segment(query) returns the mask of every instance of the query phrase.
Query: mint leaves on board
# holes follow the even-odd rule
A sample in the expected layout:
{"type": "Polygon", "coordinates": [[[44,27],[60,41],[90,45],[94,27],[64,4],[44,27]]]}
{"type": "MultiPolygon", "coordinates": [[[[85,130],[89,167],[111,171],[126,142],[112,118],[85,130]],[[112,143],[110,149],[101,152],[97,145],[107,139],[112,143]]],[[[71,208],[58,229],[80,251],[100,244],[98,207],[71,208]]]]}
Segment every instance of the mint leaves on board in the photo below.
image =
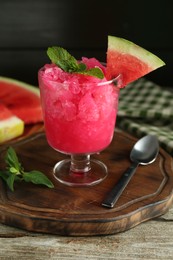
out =
{"type": "Polygon", "coordinates": [[[87,69],[85,64],[81,62],[78,62],[68,51],[61,47],[53,46],[54,47],[49,47],[47,51],[47,55],[49,56],[50,60],[63,70],[66,72],[73,73],[77,73],[92,76],[102,79],[104,78],[104,75],[102,71],[99,67],[91,68],[92,69],[87,69]]]}
{"type": "Polygon", "coordinates": [[[50,188],[53,188],[54,186],[52,182],[47,178],[48,177],[41,172],[36,170],[35,170],[27,172],[28,171],[24,171],[24,169],[19,161],[19,160],[15,151],[12,147],[9,147],[6,154],[5,159],[6,165],[6,169],[4,170],[0,170],[0,177],[4,180],[11,191],[14,191],[14,182],[16,181],[20,181],[31,182],[34,184],[39,184],[44,185],[50,188]]]}

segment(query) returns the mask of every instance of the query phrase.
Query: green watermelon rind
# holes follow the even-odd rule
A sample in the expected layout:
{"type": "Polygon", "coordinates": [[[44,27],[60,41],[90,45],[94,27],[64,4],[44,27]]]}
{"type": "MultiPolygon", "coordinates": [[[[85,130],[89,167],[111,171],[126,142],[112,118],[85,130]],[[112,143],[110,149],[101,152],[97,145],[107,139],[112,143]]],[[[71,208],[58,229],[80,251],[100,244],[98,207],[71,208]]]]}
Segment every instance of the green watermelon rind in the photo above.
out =
{"type": "Polygon", "coordinates": [[[32,93],[37,95],[40,96],[40,93],[39,88],[38,88],[35,86],[33,86],[27,83],[14,79],[2,76],[0,76],[0,82],[2,82],[12,84],[23,89],[26,89],[28,91],[32,92],[32,93]]]}
{"type": "Polygon", "coordinates": [[[0,145],[4,142],[5,142],[20,136],[23,134],[24,130],[24,122],[20,119],[14,115],[9,116],[11,117],[1,120],[0,121],[0,145]]]}
{"type": "Polygon", "coordinates": [[[153,70],[165,65],[165,63],[158,57],[154,54],[145,49],[130,41],[123,38],[112,36],[109,35],[108,38],[108,49],[118,51],[118,52],[128,54],[133,56],[137,58],[146,64],[151,68],[153,69],[153,70]]]}

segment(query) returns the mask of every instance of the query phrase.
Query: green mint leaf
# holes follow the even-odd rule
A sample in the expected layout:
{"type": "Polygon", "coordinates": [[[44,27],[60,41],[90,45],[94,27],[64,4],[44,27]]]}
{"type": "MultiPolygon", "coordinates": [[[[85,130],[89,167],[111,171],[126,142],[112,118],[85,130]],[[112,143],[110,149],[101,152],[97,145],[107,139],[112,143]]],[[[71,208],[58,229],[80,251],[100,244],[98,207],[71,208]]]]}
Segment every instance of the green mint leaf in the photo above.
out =
{"type": "Polygon", "coordinates": [[[14,174],[19,174],[19,172],[16,168],[12,167],[9,167],[9,171],[14,174]]]}
{"type": "Polygon", "coordinates": [[[86,65],[83,63],[79,63],[78,66],[78,71],[80,72],[81,71],[85,71],[86,69],[86,65]]]}
{"type": "Polygon", "coordinates": [[[47,51],[48,57],[49,55],[50,60],[62,69],[67,72],[72,72],[78,70],[79,67],[78,64],[77,60],[64,49],[60,47],[52,46],[54,47],[49,47],[47,51]]]}
{"type": "Polygon", "coordinates": [[[6,182],[8,186],[11,191],[14,191],[14,184],[15,178],[15,174],[10,174],[6,181],[6,182]]]}
{"type": "Polygon", "coordinates": [[[14,182],[16,179],[16,177],[19,178],[16,176],[14,175],[16,174],[11,174],[7,171],[0,171],[0,176],[5,182],[11,191],[14,191],[14,182]]]}
{"type": "Polygon", "coordinates": [[[8,172],[6,171],[0,171],[0,176],[6,183],[7,181],[7,180],[9,176],[8,172]]]}
{"type": "Polygon", "coordinates": [[[68,51],[61,47],[53,46],[54,47],[49,47],[47,51],[47,54],[51,61],[57,65],[59,67],[66,72],[73,73],[77,73],[92,76],[102,79],[104,78],[104,75],[102,71],[99,67],[92,68],[87,70],[86,66],[83,62],[79,63],[77,61],[68,51]]]}
{"type": "Polygon", "coordinates": [[[21,181],[23,180],[27,182],[31,182],[35,184],[40,184],[45,185],[50,188],[53,188],[54,186],[50,180],[42,173],[38,171],[24,172],[24,170],[21,164],[18,159],[17,155],[15,151],[12,147],[9,147],[6,153],[5,157],[5,161],[7,165],[6,170],[0,170],[0,178],[2,178],[2,180],[6,182],[7,185],[11,191],[14,191],[14,182],[17,181],[21,181]]]}
{"type": "Polygon", "coordinates": [[[6,154],[5,159],[6,164],[7,162],[8,167],[11,167],[16,169],[18,173],[21,169],[21,164],[20,164],[17,156],[15,150],[11,147],[9,147],[6,154]]]}
{"type": "Polygon", "coordinates": [[[23,179],[27,182],[31,182],[35,184],[41,184],[46,186],[50,188],[53,188],[54,186],[52,182],[48,179],[46,175],[45,176],[42,172],[34,170],[29,172],[24,172],[23,175],[23,179]]]}
{"type": "Polygon", "coordinates": [[[88,70],[79,72],[78,73],[87,75],[92,76],[94,76],[98,78],[103,79],[104,77],[104,75],[101,69],[97,67],[93,68],[92,68],[88,70]]]}

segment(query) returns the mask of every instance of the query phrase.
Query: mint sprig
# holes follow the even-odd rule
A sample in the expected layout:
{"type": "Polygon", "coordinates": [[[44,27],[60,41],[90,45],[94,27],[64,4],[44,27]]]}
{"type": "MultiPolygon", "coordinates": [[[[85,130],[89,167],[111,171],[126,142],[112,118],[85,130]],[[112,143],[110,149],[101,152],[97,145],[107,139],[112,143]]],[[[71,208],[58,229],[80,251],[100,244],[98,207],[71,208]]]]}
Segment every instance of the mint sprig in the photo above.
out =
{"type": "Polygon", "coordinates": [[[85,64],[81,62],[78,62],[68,51],[61,47],[53,46],[54,47],[49,47],[47,51],[47,54],[51,61],[59,67],[66,72],[73,73],[77,73],[92,76],[102,79],[104,78],[104,75],[102,71],[99,67],[95,67],[90,69],[87,69],[85,64]]]}
{"type": "Polygon", "coordinates": [[[14,182],[16,181],[20,181],[31,182],[34,184],[39,184],[44,185],[50,188],[53,188],[54,186],[52,182],[48,179],[48,177],[41,172],[36,170],[30,171],[29,172],[25,171],[19,160],[15,151],[12,147],[9,147],[7,151],[5,156],[6,168],[5,170],[0,170],[0,177],[4,180],[11,191],[14,191],[14,182]]]}

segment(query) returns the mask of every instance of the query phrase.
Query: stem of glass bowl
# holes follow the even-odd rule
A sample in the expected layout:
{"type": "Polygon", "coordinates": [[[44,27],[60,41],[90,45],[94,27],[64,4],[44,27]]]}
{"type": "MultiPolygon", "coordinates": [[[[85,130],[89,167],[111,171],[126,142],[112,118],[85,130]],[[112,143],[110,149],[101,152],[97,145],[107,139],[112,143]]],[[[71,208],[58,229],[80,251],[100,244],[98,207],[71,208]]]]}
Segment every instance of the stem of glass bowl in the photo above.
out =
{"type": "Polygon", "coordinates": [[[80,174],[84,173],[89,172],[87,171],[91,170],[90,159],[90,154],[85,154],[83,155],[71,155],[71,160],[70,171],[76,173],[82,173],[80,174]]]}

